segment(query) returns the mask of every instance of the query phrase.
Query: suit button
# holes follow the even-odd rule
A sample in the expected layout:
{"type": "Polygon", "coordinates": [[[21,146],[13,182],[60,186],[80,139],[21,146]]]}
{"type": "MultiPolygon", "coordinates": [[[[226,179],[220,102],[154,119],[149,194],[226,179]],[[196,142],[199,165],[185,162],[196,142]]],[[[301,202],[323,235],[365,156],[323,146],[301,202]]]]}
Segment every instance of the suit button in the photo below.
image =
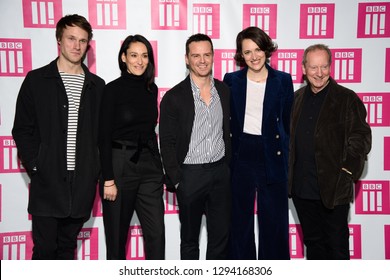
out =
{"type": "Polygon", "coordinates": [[[275,137],[277,139],[281,138],[280,137],[278,133],[275,137]]]}
{"type": "Polygon", "coordinates": [[[281,151],[277,151],[277,155],[280,156],[281,155],[281,151]]]}

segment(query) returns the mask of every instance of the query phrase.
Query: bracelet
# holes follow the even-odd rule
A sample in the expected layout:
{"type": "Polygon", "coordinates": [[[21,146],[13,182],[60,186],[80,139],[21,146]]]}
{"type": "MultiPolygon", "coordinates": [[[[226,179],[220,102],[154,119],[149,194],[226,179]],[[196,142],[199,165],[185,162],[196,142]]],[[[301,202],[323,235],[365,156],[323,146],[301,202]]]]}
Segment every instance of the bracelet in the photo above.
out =
{"type": "Polygon", "coordinates": [[[114,183],[110,185],[104,185],[104,187],[111,187],[115,185],[115,183],[114,183]]]}

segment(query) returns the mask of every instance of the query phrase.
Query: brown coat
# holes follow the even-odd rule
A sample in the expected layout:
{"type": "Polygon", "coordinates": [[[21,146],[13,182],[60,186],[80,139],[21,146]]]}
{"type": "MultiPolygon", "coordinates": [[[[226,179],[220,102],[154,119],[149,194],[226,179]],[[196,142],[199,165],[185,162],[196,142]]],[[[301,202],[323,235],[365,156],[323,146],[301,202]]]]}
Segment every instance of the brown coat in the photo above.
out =
{"type": "MultiPolygon", "coordinates": [[[[333,209],[335,205],[345,204],[353,201],[353,182],[359,179],[362,173],[367,155],[371,149],[371,130],[366,121],[366,117],[367,113],[364,105],[355,92],[338,84],[331,78],[328,92],[319,115],[314,135],[315,147],[315,157],[317,166],[318,182],[320,189],[320,194],[322,201],[327,208],[333,209]],[[342,166],[352,172],[352,177],[345,172],[341,170],[342,166]]],[[[296,129],[302,108],[306,86],[295,92],[295,98],[291,118],[291,124],[289,166],[289,193],[291,196],[295,159],[295,143],[296,129]]]]}

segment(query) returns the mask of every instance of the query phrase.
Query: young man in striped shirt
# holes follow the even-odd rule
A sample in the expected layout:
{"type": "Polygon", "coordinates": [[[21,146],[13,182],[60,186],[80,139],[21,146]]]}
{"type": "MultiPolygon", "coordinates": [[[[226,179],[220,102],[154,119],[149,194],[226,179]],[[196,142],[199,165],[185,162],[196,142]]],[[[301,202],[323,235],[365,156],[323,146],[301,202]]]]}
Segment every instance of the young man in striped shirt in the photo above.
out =
{"type": "Polygon", "coordinates": [[[29,195],[28,212],[32,215],[33,259],[74,259],[77,245],[77,237],[85,221],[89,219],[95,195],[99,172],[97,139],[98,115],[101,97],[105,83],[102,79],[91,73],[82,62],[88,49],[92,34],[91,24],[83,17],[78,15],[67,15],[57,22],[56,36],[60,54],[54,61],[43,67],[29,72],[22,84],[17,100],[15,118],[12,133],[18,149],[19,156],[31,179],[31,185],[29,195]]]}
{"type": "Polygon", "coordinates": [[[166,93],[161,101],[159,130],[161,153],[166,174],[166,183],[168,190],[176,191],[179,207],[179,217],[181,224],[181,259],[199,259],[199,238],[202,216],[206,214],[208,239],[206,259],[226,259],[230,224],[230,213],[231,205],[229,160],[230,156],[229,101],[229,90],[226,85],[212,77],[213,57],[214,53],[211,39],[205,34],[194,34],[187,40],[185,58],[189,74],[184,80],[166,93]]]}

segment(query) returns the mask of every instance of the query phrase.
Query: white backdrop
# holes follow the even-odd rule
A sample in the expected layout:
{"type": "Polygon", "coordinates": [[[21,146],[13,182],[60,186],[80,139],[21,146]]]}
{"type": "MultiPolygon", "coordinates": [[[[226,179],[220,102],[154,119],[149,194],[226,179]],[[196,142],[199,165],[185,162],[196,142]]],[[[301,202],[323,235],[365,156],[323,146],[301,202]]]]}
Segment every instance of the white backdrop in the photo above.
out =
{"type": "MultiPolygon", "coordinates": [[[[288,1],[218,0],[14,0],[0,0],[0,106],[0,259],[31,259],[31,221],[27,211],[29,179],[17,158],[17,152],[11,136],[16,97],[24,77],[29,70],[43,66],[55,58],[58,52],[55,37],[55,24],[63,15],[77,13],[86,17],[92,24],[94,31],[92,46],[85,63],[108,83],[120,75],[117,63],[117,54],[122,40],[128,35],[138,33],[143,35],[151,41],[154,48],[157,70],[156,82],[159,87],[160,96],[186,76],[184,57],[186,40],[191,34],[199,32],[206,33],[213,39],[215,51],[214,76],[222,80],[224,73],[237,70],[233,60],[236,34],[248,25],[256,25],[265,30],[280,47],[271,59],[271,66],[292,74],[296,90],[303,84],[300,64],[304,48],[314,43],[325,43],[331,48],[334,58],[332,69],[333,77],[340,83],[356,91],[362,99],[368,110],[368,120],[373,130],[373,146],[362,178],[355,186],[356,199],[351,208],[350,221],[350,241],[351,259],[390,259],[390,40],[390,2],[386,0],[379,1],[361,0],[292,0],[288,1]]],[[[105,244],[100,202],[97,196],[91,218],[85,225],[79,237],[78,259],[105,259],[105,244]]],[[[166,208],[166,259],[179,259],[179,230],[178,209],[174,195],[166,193],[164,197],[166,208]]],[[[290,236],[291,258],[304,260],[304,251],[301,239],[299,222],[290,200],[290,236]]],[[[128,259],[143,259],[142,231],[135,216],[131,224],[131,233],[128,251],[128,259]]],[[[203,225],[200,239],[202,259],[204,258],[207,236],[203,225]]]]}

